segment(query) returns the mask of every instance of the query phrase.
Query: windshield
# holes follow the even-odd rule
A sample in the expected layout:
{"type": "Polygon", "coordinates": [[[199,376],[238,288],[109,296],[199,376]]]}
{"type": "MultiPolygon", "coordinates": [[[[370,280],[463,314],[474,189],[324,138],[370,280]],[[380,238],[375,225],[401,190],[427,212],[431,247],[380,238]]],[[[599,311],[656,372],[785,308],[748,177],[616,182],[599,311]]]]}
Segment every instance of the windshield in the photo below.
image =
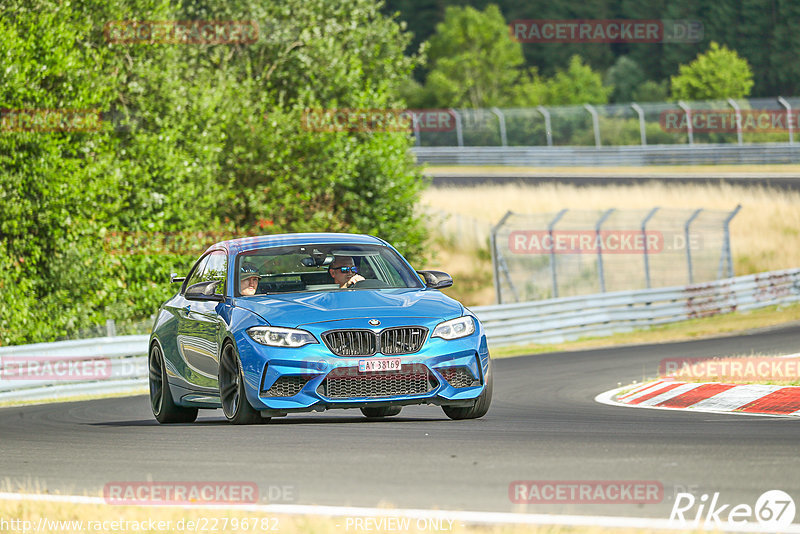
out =
{"type": "Polygon", "coordinates": [[[237,296],[247,296],[293,292],[404,288],[423,288],[419,277],[398,254],[388,247],[375,245],[335,244],[313,245],[274,247],[250,251],[238,255],[236,264],[237,280],[237,296]]]}

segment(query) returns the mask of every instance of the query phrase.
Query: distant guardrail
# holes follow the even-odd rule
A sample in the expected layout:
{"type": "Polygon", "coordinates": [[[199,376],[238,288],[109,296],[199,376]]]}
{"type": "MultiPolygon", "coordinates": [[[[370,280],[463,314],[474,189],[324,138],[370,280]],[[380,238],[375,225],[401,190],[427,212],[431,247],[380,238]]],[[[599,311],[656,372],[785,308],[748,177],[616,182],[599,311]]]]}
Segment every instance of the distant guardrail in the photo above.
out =
{"type": "MultiPolygon", "coordinates": [[[[483,323],[492,346],[532,343],[553,343],[588,336],[600,336],[695,318],[800,301],[800,268],[728,278],[701,284],[644,290],[612,292],[585,296],[471,308],[483,323]]],[[[147,334],[4,347],[0,347],[0,402],[12,400],[31,401],[40,399],[138,391],[147,386],[147,334]],[[74,370],[82,365],[99,375],[75,380],[70,374],[70,364],[74,370]],[[21,363],[27,364],[26,370],[39,378],[21,379],[18,373],[21,363]]]]}
{"type": "Polygon", "coordinates": [[[709,165],[732,164],[781,164],[800,163],[800,144],[778,143],[762,143],[749,145],[721,144],[618,146],[587,147],[565,146],[497,147],[487,146],[441,147],[413,147],[412,152],[420,164],[440,165],[485,166],[489,165],[554,167],[559,166],[634,166],[663,165],[709,165]]]}
{"type": "Polygon", "coordinates": [[[490,344],[496,346],[530,343],[556,343],[588,336],[602,336],[691,319],[800,301],[800,269],[791,269],[727,278],[705,283],[661,288],[601,293],[591,295],[471,308],[484,325],[490,344]]]}

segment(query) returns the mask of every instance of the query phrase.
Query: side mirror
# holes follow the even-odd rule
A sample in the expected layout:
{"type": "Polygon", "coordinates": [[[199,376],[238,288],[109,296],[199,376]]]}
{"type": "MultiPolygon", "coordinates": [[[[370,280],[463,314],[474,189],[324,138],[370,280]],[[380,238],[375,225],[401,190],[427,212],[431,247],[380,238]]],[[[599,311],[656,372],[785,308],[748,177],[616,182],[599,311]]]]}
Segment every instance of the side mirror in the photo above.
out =
{"type": "Polygon", "coordinates": [[[181,277],[179,277],[176,273],[172,272],[170,276],[170,282],[173,283],[178,283],[178,282],[182,283],[186,278],[185,276],[181,277]]]}
{"type": "Polygon", "coordinates": [[[426,271],[416,271],[425,281],[426,287],[436,289],[441,289],[453,286],[452,277],[447,273],[439,271],[434,271],[428,270],[426,271]]]}
{"type": "Polygon", "coordinates": [[[215,294],[216,286],[223,281],[217,280],[212,281],[207,281],[194,284],[186,289],[185,298],[189,300],[204,301],[215,301],[220,302],[224,301],[224,295],[215,294]]]}

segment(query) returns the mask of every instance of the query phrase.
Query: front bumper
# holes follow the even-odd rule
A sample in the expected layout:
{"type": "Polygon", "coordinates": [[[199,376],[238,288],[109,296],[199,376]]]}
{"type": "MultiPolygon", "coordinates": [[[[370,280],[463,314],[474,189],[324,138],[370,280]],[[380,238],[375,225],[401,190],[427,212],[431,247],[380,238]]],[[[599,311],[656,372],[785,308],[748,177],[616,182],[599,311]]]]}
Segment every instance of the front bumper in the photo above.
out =
{"type": "Polygon", "coordinates": [[[472,406],[484,389],[489,357],[485,336],[480,328],[472,335],[458,340],[446,340],[428,337],[419,352],[399,356],[341,357],[333,355],[323,343],[307,345],[301,348],[276,348],[259,345],[246,334],[236,339],[243,368],[248,402],[265,416],[279,416],[296,412],[323,411],[329,409],[430,404],[456,406],[472,406]],[[401,358],[401,370],[365,373],[358,371],[358,360],[386,357],[401,358]]]}

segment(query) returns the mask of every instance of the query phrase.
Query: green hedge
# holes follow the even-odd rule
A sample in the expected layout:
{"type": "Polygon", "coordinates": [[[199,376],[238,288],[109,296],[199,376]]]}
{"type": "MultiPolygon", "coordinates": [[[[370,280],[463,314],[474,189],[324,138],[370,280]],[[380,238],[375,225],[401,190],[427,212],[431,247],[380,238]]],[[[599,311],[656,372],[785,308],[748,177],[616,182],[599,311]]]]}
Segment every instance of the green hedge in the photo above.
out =
{"type": "Polygon", "coordinates": [[[168,1],[150,0],[62,2],[55,0],[8,0],[0,16],[0,110],[7,119],[20,110],[97,110],[102,118],[99,129],[86,131],[35,128],[26,132],[6,121],[0,132],[0,345],[55,340],[111,319],[122,321],[147,317],[175,290],[168,283],[169,271],[184,272],[202,249],[133,254],[112,249],[114,235],[146,235],[151,242],[186,231],[268,233],[295,231],[349,231],[376,234],[393,243],[413,260],[420,257],[425,228],[412,209],[425,182],[407,153],[413,139],[406,133],[316,132],[302,128],[302,111],[311,108],[403,108],[397,89],[413,68],[415,59],[402,55],[410,37],[372,1],[284,0],[280,2],[202,1],[175,7],[168,1]],[[256,21],[260,30],[256,43],[206,45],[108,42],[103,31],[109,21],[227,20],[256,21]]]}

